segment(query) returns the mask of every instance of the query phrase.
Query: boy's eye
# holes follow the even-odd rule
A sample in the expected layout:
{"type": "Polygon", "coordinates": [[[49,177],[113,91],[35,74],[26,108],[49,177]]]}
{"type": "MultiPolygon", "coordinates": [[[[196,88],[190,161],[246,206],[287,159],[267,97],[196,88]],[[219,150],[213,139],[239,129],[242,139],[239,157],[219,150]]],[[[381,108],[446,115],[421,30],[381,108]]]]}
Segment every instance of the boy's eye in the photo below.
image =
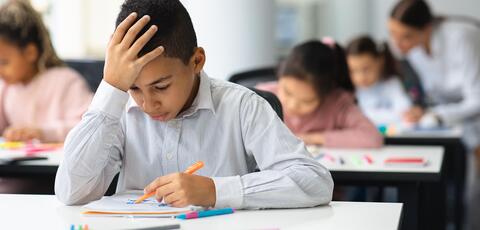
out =
{"type": "Polygon", "coordinates": [[[165,85],[167,86],[155,86],[153,87],[157,90],[163,90],[167,89],[170,85],[165,85]]]}
{"type": "Polygon", "coordinates": [[[130,88],[130,90],[135,91],[136,91],[140,88],[133,86],[130,88]]]}

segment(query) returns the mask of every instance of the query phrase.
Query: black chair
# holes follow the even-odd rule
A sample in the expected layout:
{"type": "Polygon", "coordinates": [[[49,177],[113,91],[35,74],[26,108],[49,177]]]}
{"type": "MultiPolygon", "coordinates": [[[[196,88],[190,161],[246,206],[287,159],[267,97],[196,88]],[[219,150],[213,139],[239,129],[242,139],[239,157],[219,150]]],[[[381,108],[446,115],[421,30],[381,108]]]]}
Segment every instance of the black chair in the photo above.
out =
{"type": "Polygon", "coordinates": [[[65,63],[70,67],[74,69],[78,72],[84,77],[88,84],[93,93],[94,92],[95,92],[99,85],[103,77],[104,60],[66,60],[65,63]]]}
{"type": "Polygon", "coordinates": [[[266,67],[268,68],[263,68],[239,73],[232,75],[229,79],[229,81],[238,84],[242,85],[249,88],[254,87],[259,83],[264,82],[275,81],[277,80],[275,68],[271,67],[266,67]]]}
{"type": "Polygon", "coordinates": [[[281,103],[277,97],[276,96],[276,95],[270,92],[261,90],[254,88],[248,88],[253,91],[266,100],[271,106],[277,114],[282,121],[283,121],[283,112],[281,103]]]}

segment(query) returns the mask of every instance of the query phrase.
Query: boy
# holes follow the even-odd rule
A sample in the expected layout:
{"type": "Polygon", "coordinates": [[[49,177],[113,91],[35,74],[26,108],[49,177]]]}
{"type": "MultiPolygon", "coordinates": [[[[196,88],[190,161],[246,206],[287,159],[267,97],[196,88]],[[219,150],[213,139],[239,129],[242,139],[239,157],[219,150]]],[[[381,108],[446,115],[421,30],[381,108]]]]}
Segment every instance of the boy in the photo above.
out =
{"type": "Polygon", "coordinates": [[[205,60],[205,51],[196,45],[196,36],[189,14],[178,0],[127,0],[122,6],[117,22],[117,28],[112,37],[107,50],[104,78],[95,95],[92,104],[80,123],[68,136],[65,145],[65,157],[57,173],[55,188],[57,197],[66,204],[83,204],[102,197],[116,173],[120,171],[117,191],[144,189],[145,193],[155,192],[155,198],[176,207],[195,205],[207,207],[268,208],[308,207],[328,203],[332,197],[333,183],[329,171],[309,157],[303,143],[293,136],[266,101],[251,91],[243,87],[209,78],[202,70],[205,60]],[[201,159],[206,165],[194,175],[179,173],[201,159]],[[254,172],[258,166],[261,172],[254,172]]]}

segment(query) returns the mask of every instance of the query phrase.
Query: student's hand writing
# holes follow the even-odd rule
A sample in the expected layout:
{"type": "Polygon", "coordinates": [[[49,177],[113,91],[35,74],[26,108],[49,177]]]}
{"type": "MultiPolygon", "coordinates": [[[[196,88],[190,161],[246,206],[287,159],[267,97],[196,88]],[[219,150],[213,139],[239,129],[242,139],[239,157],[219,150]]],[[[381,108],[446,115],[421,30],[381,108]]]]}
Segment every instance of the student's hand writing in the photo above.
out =
{"type": "Polygon", "coordinates": [[[311,145],[323,145],[324,143],[324,138],[323,133],[306,133],[302,134],[299,134],[298,137],[306,143],[304,144],[311,145]]]}
{"type": "Polygon", "coordinates": [[[9,127],[4,131],[3,136],[6,140],[7,141],[28,141],[34,139],[41,139],[41,130],[36,128],[20,127],[9,127]]]}
{"type": "Polygon", "coordinates": [[[193,205],[207,207],[211,207],[215,205],[216,199],[216,194],[215,185],[212,179],[207,177],[182,173],[175,173],[160,177],[159,177],[147,186],[144,190],[145,193],[156,191],[155,198],[161,202],[162,198],[164,202],[174,207],[184,207],[189,205],[193,205]]]}
{"type": "Polygon", "coordinates": [[[403,117],[406,122],[413,123],[417,123],[421,119],[425,112],[424,109],[418,106],[414,106],[405,112],[403,117]]]}
{"type": "Polygon", "coordinates": [[[108,45],[105,62],[104,73],[104,80],[115,87],[126,92],[133,84],[144,66],[151,61],[163,53],[164,48],[161,46],[142,56],[138,58],[138,54],[144,46],[152,37],[158,29],[155,25],[152,26],[136,40],[135,39],[137,35],[150,20],[149,16],[144,16],[136,22],[137,15],[136,13],[132,13],[123,21],[117,27],[108,45]]]}

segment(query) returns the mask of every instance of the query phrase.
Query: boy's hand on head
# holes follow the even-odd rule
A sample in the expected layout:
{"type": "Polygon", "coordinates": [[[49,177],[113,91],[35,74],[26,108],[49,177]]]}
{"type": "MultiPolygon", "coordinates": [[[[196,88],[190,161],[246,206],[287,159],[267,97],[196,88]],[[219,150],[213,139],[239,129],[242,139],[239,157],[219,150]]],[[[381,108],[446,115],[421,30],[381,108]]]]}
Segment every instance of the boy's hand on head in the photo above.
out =
{"type": "Polygon", "coordinates": [[[154,191],[156,192],[155,196],[157,200],[161,201],[162,200],[166,203],[174,207],[184,207],[189,205],[193,205],[207,207],[214,207],[216,200],[216,194],[215,185],[212,179],[207,177],[182,173],[175,173],[160,177],[159,177],[147,186],[144,191],[146,194],[154,191]]]}
{"type": "Polygon", "coordinates": [[[413,123],[418,123],[424,114],[425,113],[424,109],[418,106],[414,106],[405,112],[403,117],[406,122],[413,123]]]}
{"type": "Polygon", "coordinates": [[[3,136],[7,141],[28,141],[34,139],[41,139],[41,130],[36,128],[20,127],[9,127],[4,131],[3,136]]]}
{"type": "Polygon", "coordinates": [[[126,92],[133,84],[144,66],[151,61],[163,53],[164,48],[161,46],[142,56],[138,58],[138,54],[145,45],[152,37],[158,29],[156,26],[152,26],[136,40],[134,39],[150,20],[149,16],[144,16],[136,22],[137,15],[136,13],[132,13],[123,21],[117,27],[109,42],[106,55],[104,71],[104,80],[115,87],[126,92]]]}

